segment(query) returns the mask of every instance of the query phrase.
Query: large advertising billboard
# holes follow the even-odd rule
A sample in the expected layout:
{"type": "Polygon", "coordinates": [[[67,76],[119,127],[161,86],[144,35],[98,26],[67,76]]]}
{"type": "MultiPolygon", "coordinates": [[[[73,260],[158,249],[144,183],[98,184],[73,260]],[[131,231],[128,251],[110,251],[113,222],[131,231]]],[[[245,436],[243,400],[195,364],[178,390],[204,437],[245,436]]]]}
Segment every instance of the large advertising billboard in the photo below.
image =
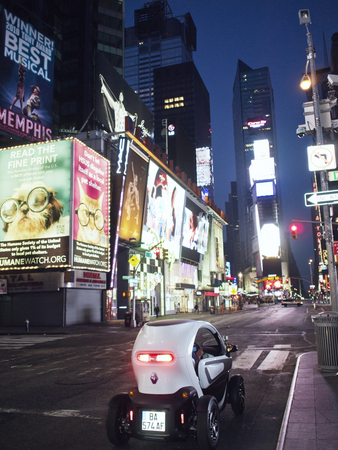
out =
{"type": "Polygon", "coordinates": [[[147,188],[143,230],[142,235],[142,246],[145,245],[149,248],[163,240],[163,247],[168,249],[169,259],[174,260],[180,258],[180,253],[183,213],[185,198],[185,190],[163,169],[151,161],[149,163],[147,188]]]}
{"type": "Polygon", "coordinates": [[[109,161],[79,141],[71,139],[58,141],[16,147],[0,150],[0,165],[1,169],[0,188],[0,215],[2,228],[0,230],[0,270],[8,270],[71,267],[86,268],[109,272],[109,201],[110,195],[109,172],[109,161]]]}
{"type": "Polygon", "coordinates": [[[52,132],[53,89],[54,69],[54,55],[55,49],[54,42],[29,23],[23,20],[4,7],[0,15],[0,133],[19,139],[23,138],[33,142],[51,140],[52,132]]]}
{"type": "Polygon", "coordinates": [[[90,268],[101,271],[109,271],[109,225],[110,211],[109,207],[110,201],[110,174],[109,161],[79,141],[75,140],[74,145],[74,207],[72,212],[73,218],[73,266],[80,268],[90,268]]]}
{"type": "Polygon", "coordinates": [[[0,151],[0,165],[1,169],[0,188],[0,213],[2,225],[0,232],[0,270],[26,269],[30,267],[39,268],[66,266],[70,264],[69,251],[71,168],[71,140],[66,140],[4,149],[0,151]]]}
{"type": "Polygon", "coordinates": [[[129,116],[135,127],[141,128],[141,136],[143,140],[148,136],[153,138],[153,115],[149,108],[145,105],[139,97],[124,79],[112,66],[106,59],[101,51],[96,51],[96,65],[98,76],[95,82],[96,102],[95,115],[98,123],[104,126],[105,130],[111,133],[117,133],[115,136],[118,137],[118,133],[125,131],[125,117],[129,116]]]}
{"type": "Polygon", "coordinates": [[[209,222],[207,213],[187,196],[184,214],[183,232],[182,251],[182,257],[197,262],[200,260],[200,254],[204,254],[207,250],[209,226],[209,222]]]}
{"type": "Polygon", "coordinates": [[[119,233],[119,237],[127,241],[133,240],[134,243],[139,243],[141,236],[142,226],[142,222],[144,207],[145,193],[147,184],[148,164],[148,159],[140,153],[132,142],[129,151],[127,168],[124,192],[123,203],[119,233]]]}

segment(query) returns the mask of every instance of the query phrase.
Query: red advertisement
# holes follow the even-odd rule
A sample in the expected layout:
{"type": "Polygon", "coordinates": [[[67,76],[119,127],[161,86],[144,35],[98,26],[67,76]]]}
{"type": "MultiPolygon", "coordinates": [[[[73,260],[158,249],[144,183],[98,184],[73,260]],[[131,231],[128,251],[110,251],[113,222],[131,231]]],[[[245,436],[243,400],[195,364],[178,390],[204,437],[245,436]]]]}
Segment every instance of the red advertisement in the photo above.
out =
{"type": "Polygon", "coordinates": [[[73,190],[74,207],[73,214],[73,266],[80,268],[89,268],[100,271],[109,271],[110,267],[109,249],[110,185],[110,170],[109,161],[96,152],[75,139],[74,144],[74,167],[73,190]]]}

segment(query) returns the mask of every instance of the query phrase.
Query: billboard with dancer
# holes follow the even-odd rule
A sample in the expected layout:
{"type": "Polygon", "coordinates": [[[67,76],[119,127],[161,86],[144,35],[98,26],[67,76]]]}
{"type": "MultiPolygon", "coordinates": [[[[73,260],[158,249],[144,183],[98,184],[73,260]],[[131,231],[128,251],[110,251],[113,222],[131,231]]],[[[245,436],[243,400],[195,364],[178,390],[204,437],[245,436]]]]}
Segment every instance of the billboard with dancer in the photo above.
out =
{"type": "Polygon", "coordinates": [[[142,239],[142,243],[148,244],[148,248],[163,240],[163,247],[168,249],[169,257],[171,260],[180,258],[183,212],[185,200],[185,190],[163,169],[150,160],[149,165],[147,188],[146,201],[142,239]]]}

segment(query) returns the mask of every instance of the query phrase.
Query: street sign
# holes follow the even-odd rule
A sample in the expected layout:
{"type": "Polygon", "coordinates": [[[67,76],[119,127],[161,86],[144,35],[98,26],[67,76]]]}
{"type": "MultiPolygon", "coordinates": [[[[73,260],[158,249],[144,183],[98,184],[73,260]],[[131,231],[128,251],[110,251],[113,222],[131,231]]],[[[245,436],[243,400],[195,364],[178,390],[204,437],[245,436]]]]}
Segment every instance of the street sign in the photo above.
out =
{"type": "Polygon", "coordinates": [[[304,195],[305,201],[305,206],[311,207],[312,206],[318,205],[320,206],[325,205],[329,205],[338,203],[338,190],[334,190],[330,191],[326,191],[307,193],[304,195]]]}
{"type": "Polygon", "coordinates": [[[70,134],[78,134],[79,132],[79,130],[67,129],[59,129],[60,134],[61,133],[70,134]]]}
{"type": "Polygon", "coordinates": [[[338,171],[331,171],[329,172],[328,173],[328,177],[329,181],[337,181],[338,179],[338,171]]]}
{"type": "Polygon", "coordinates": [[[131,276],[122,276],[122,279],[126,280],[130,280],[133,279],[133,276],[129,275],[131,276]]]}
{"type": "Polygon", "coordinates": [[[335,145],[329,144],[331,145],[311,146],[307,147],[308,155],[308,165],[310,171],[319,171],[323,170],[336,169],[337,165],[336,162],[335,149],[335,145]]]}
{"type": "Polygon", "coordinates": [[[128,262],[134,267],[136,267],[140,261],[140,259],[135,255],[133,255],[129,260],[128,262]]]}

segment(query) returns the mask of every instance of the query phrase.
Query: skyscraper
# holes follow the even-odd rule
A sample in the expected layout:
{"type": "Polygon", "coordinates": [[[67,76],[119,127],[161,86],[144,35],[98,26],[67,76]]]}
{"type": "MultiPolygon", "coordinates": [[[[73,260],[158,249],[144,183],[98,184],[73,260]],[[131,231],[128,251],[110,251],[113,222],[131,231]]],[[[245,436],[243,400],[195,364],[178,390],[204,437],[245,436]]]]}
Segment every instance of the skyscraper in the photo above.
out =
{"type": "Polygon", "coordinates": [[[262,276],[264,272],[264,261],[272,257],[283,259],[283,245],[282,220],[280,185],[278,167],[278,159],[273,92],[268,67],[253,69],[239,59],[233,90],[233,114],[235,149],[236,174],[238,201],[239,235],[240,247],[240,265],[236,270],[251,272],[256,272],[257,276],[262,276]],[[271,249],[266,246],[269,241],[274,248],[271,255],[271,249]]]}
{"type": "Polygon", "coordinates": [[[144,4],[143,8],[134,12],[135,22],[134,26],[126,29],[125,50],[125,79],[154,114],[154,138],[162,153],[166,152],[169,160],[173,160],[175,166],[180,164],[180,170],[184,172],[192,183],[197,182],[203,193],[213,200],[213,160],[212,155],[209,94],[193,62],[193,53],[196,49],[196,28],[190,13],[174,18],[167,0],[156,0],[144,4]],[[208,148],[209,159],[207,180],[199,182],[196,172],[196,148],[208,148]],[[180,127],[180,135],[186,134],[184,140],[185,144],[190,140],[189,145],[182,145],[174,131],[180,127]]]}

